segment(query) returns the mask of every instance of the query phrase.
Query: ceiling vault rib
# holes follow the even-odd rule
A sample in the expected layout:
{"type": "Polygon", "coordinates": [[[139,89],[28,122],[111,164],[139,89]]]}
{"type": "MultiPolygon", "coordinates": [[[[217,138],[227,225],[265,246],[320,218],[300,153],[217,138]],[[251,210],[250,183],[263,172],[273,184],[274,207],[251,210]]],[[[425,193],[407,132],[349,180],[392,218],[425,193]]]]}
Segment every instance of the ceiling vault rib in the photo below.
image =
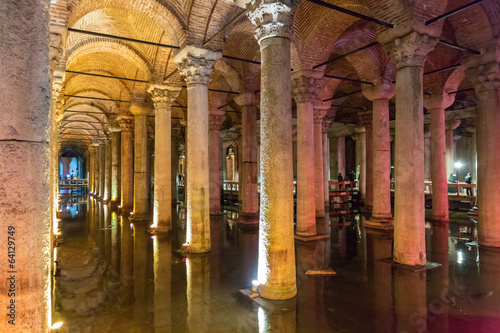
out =
{"type": "Polygon", "coordinates": [[[442,14],[425,22],[425,25],[429,25],[439,20],[446,18],[471,7],[483,1],[484,0],[476,0],[472,2],[459,7],[448,12],[442,14]]]}

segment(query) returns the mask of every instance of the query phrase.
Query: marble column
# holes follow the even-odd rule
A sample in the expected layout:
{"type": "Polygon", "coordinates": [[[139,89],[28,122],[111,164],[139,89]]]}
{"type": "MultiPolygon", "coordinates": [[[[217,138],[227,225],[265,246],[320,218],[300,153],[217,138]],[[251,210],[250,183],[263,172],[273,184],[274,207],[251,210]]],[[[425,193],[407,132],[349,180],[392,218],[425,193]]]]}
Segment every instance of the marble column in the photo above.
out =
{"type": "Polygon", "coordinates": [[[105,200],[106,176],[106,150],[108,138],[104,136],[104,137],[99,138],[99,148],[100,154],[99,156],[100,158],[98,162],[99,164],[99,199],[104,200],[105,200]]]}
{"type": "Polygon", "coordinates": [[[449,206],[448,197],[447,174],[447,151],[445,135],[445,109],[454,103],[454,95],[449,95],[447,91],[441,89],[424,98],[424,105],[429,111],[431,115],[431,156],[432,160],[431,164],[432,182],[432,207],[433,215],[432,222],[439,224],[443,223],[446,224],[449,220],[449,206]]]}
{"type": "Polygon", "coordinates": [[[103,200],[108,203],[111,199],[111,186],[112,182],[111,178],[112,168],[112,149],[111,136],[108,132],[106,139],[105,150],[105,191],[103,200]]]}
{"type": "Polygon", "coordinates": [[[171,130],[171,125],[172,105],[175,101],[180,91],[180,87],[173,87],[152,85],[148,90],[154,103],[155,121],[154,162],[154,188],[153,227],[155,227],[157,232],[169,232],[172,228],[172,183],[171,169],[172,165],[171,160],[172,155],[171,130]]]}
{"type": "Polygon", "coordinates": [[[335,174],[331,175],[331,179],[336,180],[338,179],[338,173],[341,173],[344,179],[347,175],[346,173],[345,160],[345,136],[341,136],[343,137],[337,137],[337,154],[338,168],[338,172],[335,174]]]}
{"type": "MultiPolygon", "coordinates": [[[[394,96],[395,88],[393,84],[389,81],[385,81],[375,85],[363,88],[363,93],[366,98],[372,101],[373,105],[372,125],[373,129],[370,141],[373,143],[372,158],[369,158],[369,153],[367,150],[367,159],[372,161],[371,165],[372,173],[371,181],[367,182],[372,185],[367,187],[367,199],[370,191],[373,204],[372,216],[365,224],[366,227],[384,231],[393,229],[394,225],[391,210],[390,175],[390,142],[389,119],[389,100],[394,96]]],[[[367,173],[369,173],[370,168],[367,168],[367,173]]]]}
{"type": "Polygon", "coordinates": [[[473,135],[471,135],[472,139],[471,145],[472,153],[472,181],[473,183],[477,183],[477,155],[476,134],[476,127],[475,127],[470,126],[466,128],[468,132],[469,132],[473,135]]]}
{"type": "Polygon", "coordinates": [[[134,116],[134,183],[133,203],[134,219],[139,220],[147,218],[148,216],[149,205],[148,196],[150,180],[148,179],[147,160],[149,158],[148,147],[147,117],[150,111],[143,102],[138,102],[130,106],[130,111],[134,116]]]}
{"type": "Polygon", "coordinates": [[[446,163],[447,177],[449,178],[451,174],[455,172],[455,162],[454,136],[453,132],[460,124],[462,120],[454,120],[450,121],[447,121],[445,126],[446,126],[445,138],[446,142],[446,163]]]}
{"type": "Polygon", "coordinates": [[[322,136],[324,118],[326,115],[328,104],[327,106],[323,105],[320,106],[316,105],[314,107],[314,159],[315,189],[314,191],[315,195],[315,207],[316,217],[324,217],[325,215],[324,181],[323,162],[323,134],[322,136]]]}
{"type": "Polygon", "coordinates": [[[426,265],[425,236],[424,170],[423,109],[423,67],[427,53],[433,49],[437,42],[436,38],[414,32],[394,40],[386,46],[396,63],[396,119],[395,154],[396,172],[395,179],[394,246],[393,258],[395,262],[408,265],[426,265]]]}
{"type": "MultiPolygon", "coordinates": [[[[316,220],[315,215],[318,205],[322,206],[324,216],[324,193],[319,193],[321,198],[320,202],[316,202],[316,192],[319,192],[319,188],[315,188],[315,155],[318,150],[315,150],[315,132],[314,103],[317,98],[316,93],[318,82],[323,76],[322,72],[310,70],[297,70],[292,75],[292,93],[297,106],[297,210],[296,235],[302,239],[316,235],[316,220]]],[[[318,136],[322,141],[322,130],[321,126],[318,136]]],[[[322,161],[323,151],[319,150],[321,159],[320,160],[322,166],[322,161]]],[[[323,183],[322,167],[320,182],[323,183]]],[[[322,117],[318,119],[320,127],[321,125],[322,117]]]]}
{"type": "Polygon", "coordinates": [[[365,111],[360,114],[361,123],[365,130],[365,181],[365,193],[364,206],[363,210],[368,213],[372,212],[373,204],[373,141],[373,116],[372,111],[365,111]]]}
{"type": "Polygon", "coordinates": [[[214,68],[214,64],[221,58],[221,54],[210,50],[188,45],[179,51],[174,58],[179,67],[179,72],[186,79],[187,87],[187,113],[186,148],[187,158],[185,192],[186,198],[187,225],[186,230],[186,243],[189,252],[196,253],[208,252],[211,248],[210,235],[209,187],[208,124],[208,87],[214,68]]]}
{"type": "Polygon", "coordinates": [[[0,302],[2,309],[2,332],[48,332],[50,328],[51,294],[51,221],[49,165],[49,143],[48,139],[50,107],[49,52],[49,12],[50,4],[48,0],[37,1],[19,0],[0,3],[0,18],[2,33],[0,40],[1,59],[0,64],[2,117],[0,123],[0,192],[2,196],[0,208],[2,264],[2,277],[0,302]],[[15,282],[16,288],[15,295],[8,295],[8,291],[15,282]],[[14,241],[16,249],[15,255],[8,256],[14,245],[8,241],[14,241]]]}
{"type": "MultiPolygon", "coordinates": [[[[500,199],[500,192],[497,187],[500,182],[500,174],[497,169],[500,164],[500,132],[497,127],[500,122],[500,69],[497,61],[480,63],[466,71],[474,86],[477,98],[476,138],[477,144],[477,177],[478,215],[478,243],[483,246],[500,247],[500,207],[498,203],[500,199]]],[[[495,59],[499,58],[500,50],[494,50],[495,59]]],[[[484,60],[493,58],[484,56],[484,60]]],[[[497,42],[496,48],[500,49],[497,42]]]]}
{"type": "Polygon", "coordinates": [[[221,215],[221,194],[220,171],[220,147],[219,143],[220,139],[220,130],[222,125],[225,120],[225,114],[209,114],[209,171],[210,187],[209,185],[210,193],[210,215],[221,215]]]}
{"type": "Polygon", "coordinates": [[[357,168],[359,167],[358,185],[362,200],[366,200],[366,130],[364,126],[356,126],[355,128],[356,136],[355,134],[356,146],[356,154],[357,168]]]}
{"type": "Polygon", "coordinates": [[[259,207],[258,198],[257,163],[257,103],[253,92],[246,92],[236,96],[235,101],[240,107],[242,118],[242,145],[241,149],[242,161],[242,173],[240,173],[240,177],[242,185],[242,222],[250,223],[253,222],[258,223],[258,217],[259,207]]]}
{"type": "Polygon", "coordinates": [[[112,143],[111,154],[111,201],[115,207],[119,204],[120,198],[120,178],[121,172],[120,168],[121,164],[121,130],[119,126],[115,126],[110,128],[111,134],[111,145],[112,143]]]}
{"type": "Polygon", "coordinates": [[[261,181],[258,280],[260,284],[260,296],[269,299],[289,299],[297,294],[293,228],[293,173],[291,95],[291,56],[290,52],[293,15],[299,1],[277,1],[273,3],[260,2],[249,5],[249,17],[256,26],[256,35],[261,49],[261,87],[260,176],[261,181]]]}
{"type": "MultiPolygon", "coordinates": [[[[431,143],[431,129],[429,125],[425,125],[424,128],[424,177],[426,181],[430,181],[432,180],[431,173],[432,175],[431,169],[432,171],[432,161],[431,163],[432,156],[431,152],[432,148],[431,143]]],[[[424,101],[424,106],[425,104],[425,99],[424,101]]]]}
{"type": "Polygon", "coordinates": [[[120,115],[117,119],[121,129],[121,206],[121,210],[125,212],[129,212],[133,210],[134,171],[133,164],[133,139],[132,141],[133,133],[133,117],[120,115]]]}
{"type": "Polygon", "coordinates": [[[329,206],[329,163],[330,165],[329,145],[328,130],[332,122],[331,120],[325,118],[322,125],[322,138],[323,152],[322,156],[323,160],[323,171],[324,177],[323,175],[324,185],[324,203],[326,208],[330,207],[329,206]]]}
{"type": "Polygon", "coordinates": [[[94,188],[95,164],[95,147],[91,144],[88,149],[89,153],[89,175],[88,184],[89,191],[92,196],[94,192],[94,188]]]}

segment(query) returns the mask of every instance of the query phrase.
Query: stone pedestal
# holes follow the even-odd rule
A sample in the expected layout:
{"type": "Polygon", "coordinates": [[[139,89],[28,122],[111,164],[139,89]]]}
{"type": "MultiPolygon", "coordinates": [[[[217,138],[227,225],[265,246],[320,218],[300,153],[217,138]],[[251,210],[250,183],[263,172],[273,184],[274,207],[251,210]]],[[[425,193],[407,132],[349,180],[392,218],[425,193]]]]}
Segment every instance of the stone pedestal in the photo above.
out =
{"type": "Polygon", "coordinates": [[[51,317],[51,289],[50,284],[52,277],[50,270],[52,249],[50,208],[49,149],[48,139],[50,106],[49,55],[49,12],[50,4],[49,0],[35,1],[20,0],[3,2],[0,6],[0,21],[2,25],[0,73],[2,80],[0,98],[2,118],[0,129],[0,192],[2,196],[0,208],[0,246],[3,257],[1,292],[2,321],[0,325],[2,332],[49,332],[51,317]],[[8,296],[8,291],[15,279],[15,295],[8,296]],[[9,256],[9,245],[16,248],[15,258],[9,256]],[[13,303],[16,311],[8,309],[13,303]],[[15,312],[15,318],[8,316],[15,312]]]}
{"type": "Polygon", "coordinates": [[[297,294],[293,229],[293,173],[291,99],[291,67],[290,40],[294,9],[299,1],[277,1],[273,3],[260,3],[249,6],[249,18],[257,26],[256,35],[260,45],[261,55],[261,137],[261,146],[260,163],[261,181],[258,280],[260,284],[260,295],[264,298],[276,300],[292,298],[297,294]]]}
{"type": "Polygon", "coordinates": [[[446,224],[449,220],[449,206],[448,197],[447,174],[447,150],[445,136],[445,109],[454,103],[454,95],[449,95],[447,91],[441,90],[433,92],[431,96],[425,97],[424,102],[424,106],[428,109],[431,114],[431,156],[432,160],[431,164],[432,180],[432,200],[433,222],[439,224],[446,224]]]}
{"type": "Polygon", "coordinates": [[[394,58],[396,66],[396,114],[395,160],[396,168],[395,180],[394,245],[394,262],[409,265],[426,265],[425,234],[424,176],[423,103],[423,67],[427,53],[431,51],[437,42],[437,38],[433,38],[427,35],[422,35],[416,32],[412,32],[407,35],[396,39],[386,46],[394,58]]]}
{"type": "MultiPolygon", "coordinates": [[[[315,149],[315,138],[314,115],[313,103],[317,98],[316,91],[318,83],[322,76],[322,72],[310,70],[300,70],[293,73],[292,78],[292,92],[297,105],[297,215],[296,234],[303,237],[316,236],[316,218],[317,204],[323,207],[323,217],[324,215],[324,193],[321,193],[319,188],[315,188],[316,183],[315,180],[315,155],[317,151],[315,149]],[[316,196],[319,191],[321,195],[316,203],[316,196]]],[[[319,161],[323,167],[323,152],[321,148],[319,161]]],[[[322,141],[322,130],[318,136],[322,141]]],[[[321,174],[320,182],[323,183],[323,174],[321,174]]],[[[321,126],[322,116],[318,121],[321,126]]]]}
{"type": "Polygon", "coordinates": [[[209,114],[209,157],[210,199],[210,215],[217,215],[221,214],[221,194],[220,171],[220,147],[219,143],[220,139],[220,130],[225,118],[225,114],[209,114]]]}
{"type": "Polygon", "coordinates": [[[158,86],[151,86],[148,91],[151,95],[154,104],[155,120],[154,163],[154,196],[153,219],[153,226],[157,232],[169,232],[172,228],[172,188],[171,183],[172,179],[171,172],[171,158],[172,154],[171,147],[171,116],[172,112],[171,107],[180,92],[180,88],[176,87],[158,86]]]}
{"type": "MultiPolygon", "coordinates": [[[[473,82],[478,102],[476,123],[477,163],[477,190],[478,212],[478,243],[483,246],[500,247],[500,207],[498,203],[500,199],[500,192],[498,188],[500,177],[498,170],[500,163],[500,132],[497,127],[500,122],[500,69],[497,61],[483,63],[481,60],[477,66],[465,71],[473,82]]],[[[497,60],[500,47],[497,42],[495,52],[497,60]]],[[[489,58],[485,56],[485,60],[489,58]]]]}
{"type": "Polygon", "coordinates": [[[132,139],[133,133],[133,118],[126,116],[119,116],[117,119],[121,129],[121,210],[124,212],[131,212],[133,208],[134,173],[133,164],[133,143],[132,139]]]}
{"type": "Polygon", "coordinates": [[[186,135],[186,151],[187,155],[186,178],[185,186],[187,219],[186,236],[186,245],[189,251],[195,253],[201,253],[210,251],[211,247],[210,237],[209,184],[208,127],[208,87],[214,67],[215,62],[220,59],[221,54],[193,46],[185,46],[174,58],[179,67],[180,74],[186,78],[188,98],[188,121],[186,135]]]}
{"type": "Polygon", "coordinates": [[[139,220],[148,218],[149,205],[148,196],[150,181],[148,178],[148,164],[147,159],[149,158],[148,147],[147,117],[150,113],[150,110],[141,102],[130,105],[130,111],[134,116],[134,186],[133,203],[134,219],[139,220]]]}
{"type": "MultiPolygon", "coordinates": [[[[373,206],[372,217],[364,224],[368,228],[372,228],[386,230],[390,230],[394,228],[391,210],[390,175],[390,143],[389,120],[389,99],[393,97],[395,92],[394,87],[388,80],[373,86],[364,88],[363,91],[364,96],[373,102],[373,112],[372,119],[373,133],[371,142],[373,143],[372,164],[372,182],[368,181],[372,185],[367,187],[371,187],[373,206]]],[[[369,197],[367,192],[367,199],[369,197]]]]}

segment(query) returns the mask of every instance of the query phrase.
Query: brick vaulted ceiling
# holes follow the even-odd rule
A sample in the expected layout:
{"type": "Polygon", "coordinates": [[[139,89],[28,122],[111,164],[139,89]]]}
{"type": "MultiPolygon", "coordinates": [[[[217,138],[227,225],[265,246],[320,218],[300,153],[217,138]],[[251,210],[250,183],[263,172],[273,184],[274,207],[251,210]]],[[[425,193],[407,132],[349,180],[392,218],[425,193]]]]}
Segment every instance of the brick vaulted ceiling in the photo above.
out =
{"type": "MultiPolygon", "coordinates": [[[[151,103],[146,92],[148,84],[184,84],[172,59],[178,50],[134,42],[66,31],[70,28],[182,47],[191,44],[222,51],[224,55],[260,62],[260,50],[254,35],[254,28],[240,7],[230,0],[52,0],[51,31],[63,35],[58,41],[51,40],[51,47],[58,50],[56,74],[66,70],[135,79],[139,81],[119,80],[67,72],[63,77],[58,100],[59,114],[62,118],[61,132],[84,135],[92,139],[100,136],[113,124],[115,114],[128,114],[128,103],[119,101],[145,100],[151,103]],[[113,101],[78,99],[70,95],[79,95],[117,100],[113,101]],[[66,110],[84,111],[89,113],[71,113],[66,110]]],[[[395,29],[390,29],[302,0],[294,16],[294,33],[292,39],[292,69],[309,68],[376,41],[383,43],[399,35],[405,34],[411,29],[433,35],[454,44],[481,51],[491,46],[500,33],[500,0],[486,0],[468,9],[426,27],[423,22],[438,15],[471,2],[471,0],[416,0],[412,1],[390,0],[328,0],[324,1],[397,25],[395,29]]],[[[393,80],[395,76],[394,63],[387,57],[381,43],[318,68],[327,74],[371,82],[379,82],[383,79],[393,80]]],[[[217,64],[210,88],[238,92],[260,90],[260,65],[225,58],[217,64]]],[[[471,83],[465,78],[463,66],[424,76],[424,92],[443,87],[450,91],[471,88],[471,83]]],[[[424,73],[459,64],[468,53],[439,44],[427,57],[424,73]]],[[[334,101],[338,121],[356,123],[357,115],[351,107],[370,107],[370,102],[358,93],[334,101]]],[[[324,99],[360,90],[361,83],[325,78],[325,84],[321,94],[324,99]]],[[[237,111],[233,93],[209,92],[210,108],[216,109],[225,104],[228,111],[237,111]]],[[[456,95],[456,105],[469,106],[474,105],[474,91],[467,91],[456,95]]],[[[185,109],[175,107],[172,117],[185,119],[185,109]]],[[[228,127],[240,121],[234,112],[228,114],[228,127]]],[[[182,91],[177,100],[178,105],[186,106],[186,92],[182,91]]]]}

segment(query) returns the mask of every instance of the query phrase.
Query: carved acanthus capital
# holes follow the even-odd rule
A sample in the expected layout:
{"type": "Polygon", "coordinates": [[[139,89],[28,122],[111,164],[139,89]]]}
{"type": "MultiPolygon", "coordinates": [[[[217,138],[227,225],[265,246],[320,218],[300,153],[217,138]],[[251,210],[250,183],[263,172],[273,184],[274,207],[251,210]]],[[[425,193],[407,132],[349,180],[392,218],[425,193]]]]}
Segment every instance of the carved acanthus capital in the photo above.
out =
{"type": "Polygon", "coordinates": [[[247,7],[248,13],[247,15],[256,27],[255,37],[260,43],[263,39],[273,37],[281,37],[290,39],[292,34],[293,17],[299,2],[298,0],[277,0],[273,1],[265,0],[253,0],[247,7]]]}
{"type": "Polygon", "coordinates": [[[413,31],[405,36],[397,38],[391,42],[385,45],[388,54],[394,58],[395,64],[397,69],[408,67],[423,67],[427,54],[433,50],[438,41],[438,38],[433,37],[413,31]]]}
{"type": "Polygon", "coordinates": [[[323,121],[327,113],[327,110],[319,109],[314,109],[314,122],[317,124],[321,124],[323,121]]]}
{"type": "Polygon", "coordinates": [[[151,85],[147,91],[151,94],[151,98],[153,102],[155,110],[161,110],[170,109],[172,105],[175,101],[179,94],[181,87],[166,86],[160,85],[151,85]]]}
{"type": "Polygon", "coordinates": [[[473,83],[476,92],[479,93],[479,92],[495,90],[500,89],[500,69],[499,64],[495,61],[478,66],[478,67],[468,69],[465,71],[467,75],[473,83]]]}
{"type": "Polygon", "coordinates": [[[316,102],[318,98],[317,93],[319,87],[321,83],[321,78],[323,77],[323,73],[319,71],[311,70],[300,70],[293,73],[292,76],[292,95],[297,103],[316,102]]]}
{"type": "Polygon", "coordinates": [[[327,134],[328,130],[333,122],[333,118],[329,118],[325,116],[323,119],[322,126],[322,132],[327,134]]]}
{"type": "Polygon", "coordinates": [[[52,88],[52,98],[53,100],[57,100],[58,98],[63,85],[63,81],[62,78],[55,78],[53,79],[52,88]]]}
{"type": "Polygon", "coordinates": [[[213,114],[209,114],[209,130],[220,130],[226,118],[225,115],[213,114]]]}
{"type": "Polygon", "coordinates": [[[203,84],[208,85],[211,80],[211,76],[214,70],[214,66],[217,61],[221,59],[222,55],[220,52],[216,52],[203,48],[197,47],[192,45],[188,45],[179,51],[179,52],[174,58],[174,60],[178,65],[181,76],[185,77],[187,84],[203,84]]]}
{"type": "Polygon", "coordinates": [[[134,129],[134,119],[133,117],[120,115],[120,116],[117,117],[117,121],[120,127],[122,132],[132,132],[134,129]]]}

